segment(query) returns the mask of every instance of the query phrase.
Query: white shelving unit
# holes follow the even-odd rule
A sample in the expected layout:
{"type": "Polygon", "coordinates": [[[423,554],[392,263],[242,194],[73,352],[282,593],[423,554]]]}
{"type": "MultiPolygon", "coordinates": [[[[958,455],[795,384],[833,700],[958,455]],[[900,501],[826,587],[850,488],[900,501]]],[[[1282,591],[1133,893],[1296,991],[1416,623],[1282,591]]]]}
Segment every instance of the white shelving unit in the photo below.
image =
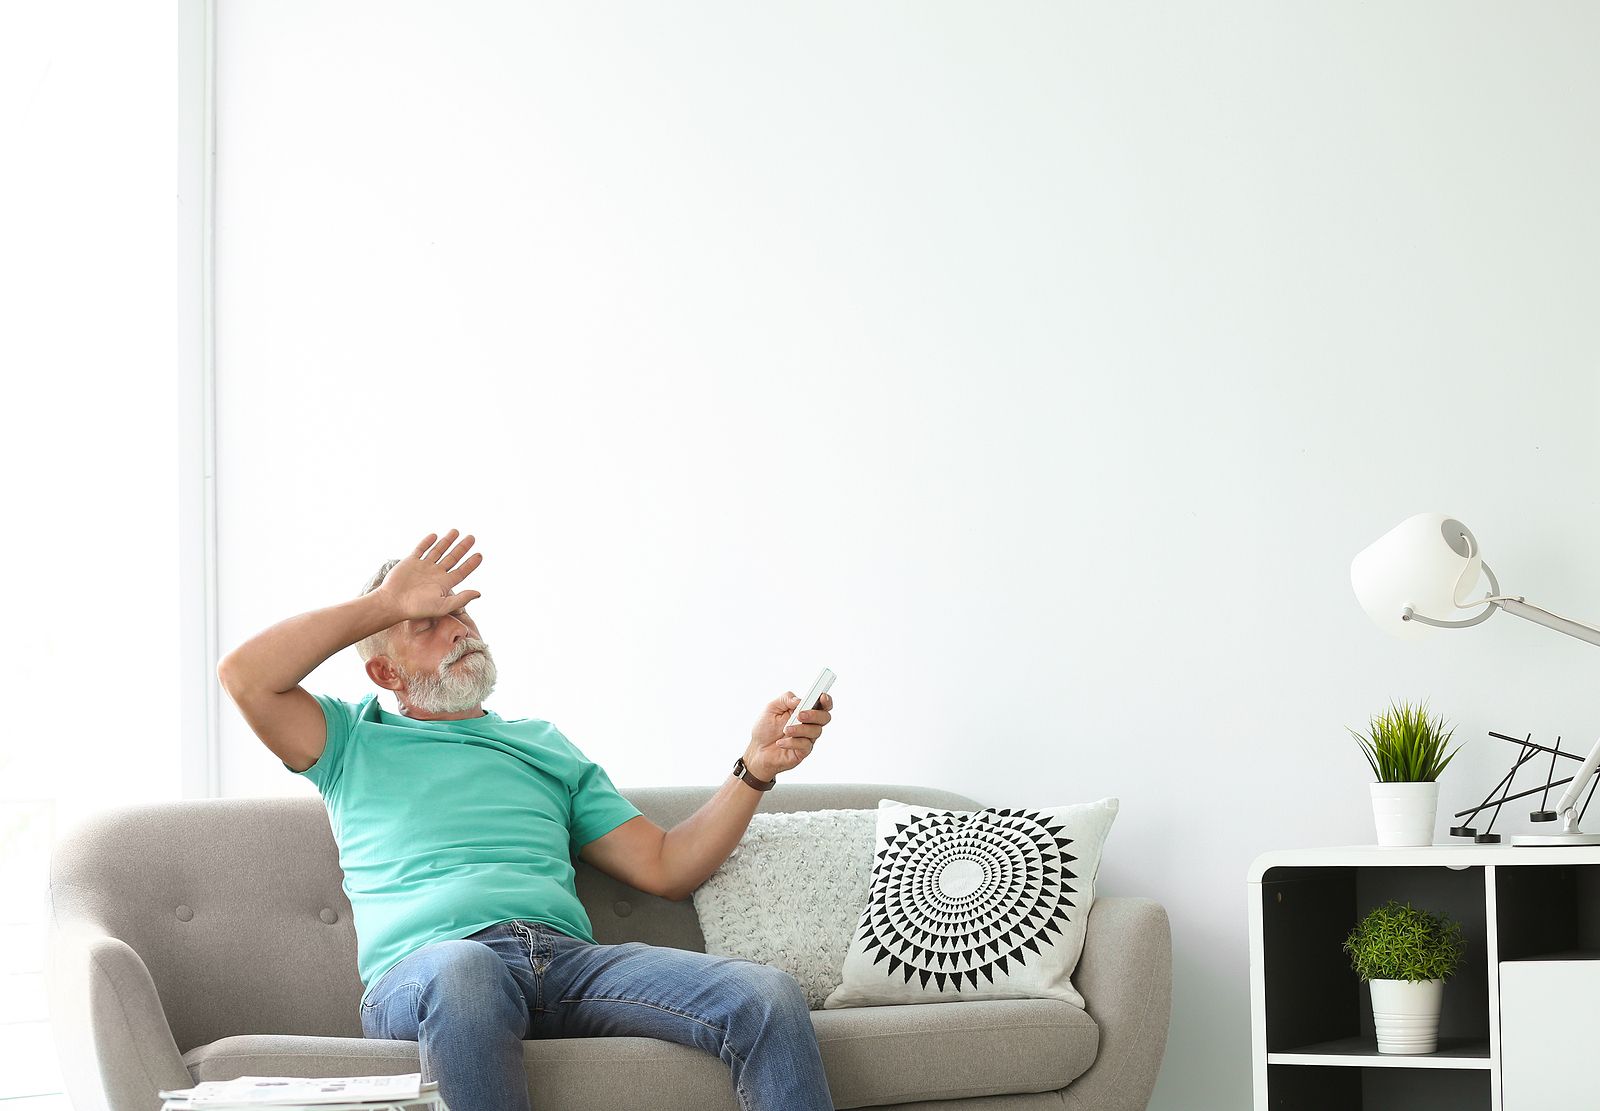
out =
{"type": "Polygon", "coordinates": [[[1417,848],[1341,847],[1271,852],[1257,858],[1248,874],[1254,1105],[1257,1111],[1475,1111],[1526,1111],[1553,1106],[1600,1106],[1600,1081],[1590,1076],[1587,1062],[1600,1037],[1600,848],[1458,844],[1417,848]],[[1354,973],[1341,944],[1362,915],[1391,898],[1461,921],[1467,948],[1461,969],[1446,985],[1438,1051],[1429,1055],[1379,1055],[1373,1030],[1369,990],[1354,973]],[[1515,986],[1509,1007],[1502,1009],[1502,978],[1515,986]],[[1544,984],[1569,984],[1571,989],[1541,997],[1544,984]]]}

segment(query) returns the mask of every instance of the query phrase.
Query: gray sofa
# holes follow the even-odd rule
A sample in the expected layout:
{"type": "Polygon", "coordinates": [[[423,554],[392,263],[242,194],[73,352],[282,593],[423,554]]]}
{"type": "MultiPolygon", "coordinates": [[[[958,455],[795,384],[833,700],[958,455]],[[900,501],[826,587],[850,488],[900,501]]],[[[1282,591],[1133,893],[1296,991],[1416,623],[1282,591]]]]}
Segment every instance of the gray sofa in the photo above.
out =
{"type": "MultiPolygon", "coordinates": [[[[49,1008],[69,1096],[76,1111],[159,1111],[158,1090],[247,1075],[366,1075],[421,1071],[416,1042],[364,1039],[360,1025],[355,933],[333,835],[320,797],[189,800],[107,810],[71,830],[54,851],[50,867],[49,1008]]],[[[966,1111],[1086,1108],[1119,1111],[1146,1108],[1164,1051],[1170,1014],[1171,955],[1168,919],[1161,904],[1143,898],[1099,898],[1093,906],[1075,982],[1088,1011],[1050,999],[983,1000],[814,1011],[813,1018],[836,1106],[966,1111]]],[[[693,1048],[647,1038],[528,1040],[525,1065],[536,1111],[738,1111],[725,1063],[693,1048]]],[[[575,884],[601,944],[631,940],[704,951],[695,905],[642,894],[579,861],[575,884]]],[[[984,805],[950,792],[900,784],[785,784],[762,799],[762,812],[876,807],[881,797],[972,811],[984,805]]],[[[655,823],[669,829],[708,801],[714,787],[669,787],[622,790],[655,823]]]]}

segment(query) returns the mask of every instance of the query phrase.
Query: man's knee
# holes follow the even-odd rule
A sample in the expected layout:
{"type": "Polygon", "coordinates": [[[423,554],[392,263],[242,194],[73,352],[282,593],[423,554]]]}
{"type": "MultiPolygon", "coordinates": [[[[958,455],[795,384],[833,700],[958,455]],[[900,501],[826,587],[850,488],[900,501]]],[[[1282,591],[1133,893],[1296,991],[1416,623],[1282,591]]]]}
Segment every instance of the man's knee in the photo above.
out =
{"type": "Polygon", "coordinates": [[[526,1004],[520,989],[507,966],[492,949],[480,942],[463,939],[453,939],[432,943],[423,949],[427,957],[419,979],[423,1004],[461,1009],[478,1004],[503,1009],[508,1005],[526,1004]]]}
{"type": "Polygon", "coordinates": [[[745,975],[746,1005],[799,1022],[802,1018],[809,1022],[809,1004],[802,987],[793,975],[772,965],[753,962],[745,975]]]}

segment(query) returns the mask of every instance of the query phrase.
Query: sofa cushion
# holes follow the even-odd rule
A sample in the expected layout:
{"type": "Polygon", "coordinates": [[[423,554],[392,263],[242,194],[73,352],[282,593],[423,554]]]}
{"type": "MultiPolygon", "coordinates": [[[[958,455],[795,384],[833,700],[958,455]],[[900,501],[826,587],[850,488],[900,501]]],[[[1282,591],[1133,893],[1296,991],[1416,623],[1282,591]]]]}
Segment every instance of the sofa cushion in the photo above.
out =
{"type": "MultiPolygon", "coordinates": [[[[1057,1000],[973,1000],[941,1006],[888,1006],[813,1012],[812,1016],[836,1108],[842,1109],[1061,1089],[1087,1070],[1098,1052],[1099,1029],[1083,1010],[1057,1000]]],[[[528,1040],[524,1044],[526,1074],[540,1111],[591,1111],[596,1107],[640,1105],[640,1094],[648,1092],[651,1111],[738,1111],[726,1063],[696,1048],[639,1036],[528,1040]]],[[[276,1035],[237,1035],[199,1046],[182,1056],[195,1083],[253,1075],[304,1076],[356,1076],[421,1071],[417,1042],[377,1039],[276,1035]]]]}
{"type": "Polygon", "coordinates": [[[1014,808],[961,811],[880,800],[871,887],[842,969],[842,984],[823,1001],[827,1008],[1033,997],[1057,999],[1082,1008],[1084,999],[1069,980],[1081,953],[1104,841],[1118,809],[1118,799],[1105,798],[1093,803],[1032,809],[1014,808]]]}
{"type": "Polygon", "coordinates": [[[843,962],[869,891],[877,809],[824,809],[791,813],[755,813],[732,853],[692,896],[708,954],[739,958],[774,966],[790,974],[799,983],[812,1010],[821,1010],[826,997],[841,984],[843,962]]]}

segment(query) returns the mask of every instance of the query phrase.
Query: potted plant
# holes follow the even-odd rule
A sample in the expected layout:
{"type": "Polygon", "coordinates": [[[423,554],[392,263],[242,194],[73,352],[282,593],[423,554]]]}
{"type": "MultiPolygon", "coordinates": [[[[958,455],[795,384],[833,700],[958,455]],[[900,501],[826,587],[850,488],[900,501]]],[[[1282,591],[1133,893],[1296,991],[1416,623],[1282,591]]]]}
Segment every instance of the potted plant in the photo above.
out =
{"type": "Polygon", "coordinates": [[[1378,845],[1388,847],[1432,845],[1438,797],[1437,780],[1461,746],[1448,753],[1444,751],[1455,730],[1446,731],[1443,718],[1429,718],[1425,708],[1391,702],[1389,709],[1371,717],[1366,734],[1350,729],[1378,780],[1370,785],[1378,845]]]}
{"type": "Polygon", "coordinates": [[[1457,971],[1464,947],[1459,922],[1391,900],[1371,910],[1347,937],[1343,946],[1361,980],[1370,984],[1375,1031],[1379,1053],[1418,1054],[1435,1053],[1444,982],[1457,971]]]}

